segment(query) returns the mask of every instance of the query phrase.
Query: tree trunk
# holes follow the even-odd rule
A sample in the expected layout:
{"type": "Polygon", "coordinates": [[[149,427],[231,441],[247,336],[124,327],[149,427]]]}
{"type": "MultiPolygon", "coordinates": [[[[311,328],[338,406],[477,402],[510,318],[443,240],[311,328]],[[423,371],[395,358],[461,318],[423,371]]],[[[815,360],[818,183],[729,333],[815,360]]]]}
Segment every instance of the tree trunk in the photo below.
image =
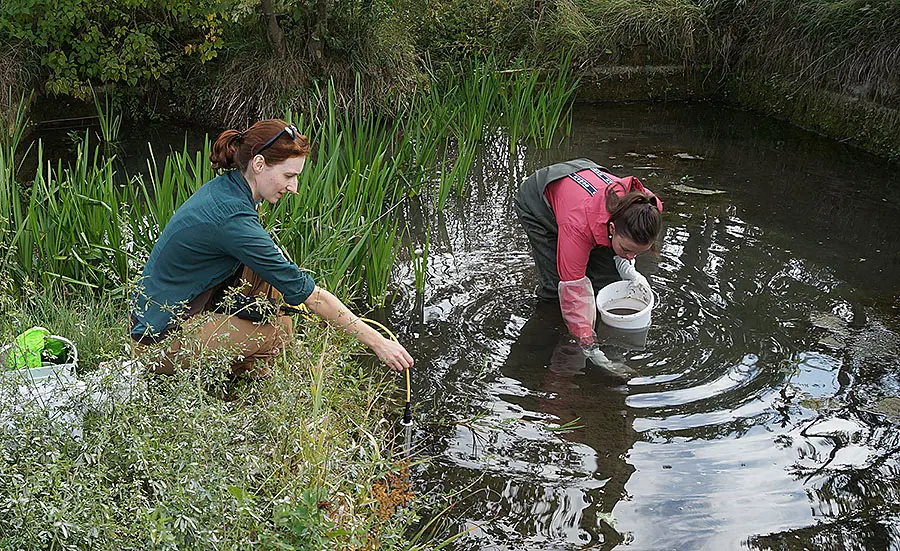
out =
{"type": "Polygon", "coordinates": [[[324,59],[324,53],[325,38],[327,26],[328,4],[328,0],[315,0],[313,9],[311,13],[310,30],[311,30],[307,44],[307,51],[310,59],[317,63],[321,63],[324,59]]]}
{"type": "Polygon", "coordinates": [[[275,16],[273,0],[260,0],[267,28],[267,35],[270,43],[277,57],[282,58],[285,56],[284,36],[275,16]]]}

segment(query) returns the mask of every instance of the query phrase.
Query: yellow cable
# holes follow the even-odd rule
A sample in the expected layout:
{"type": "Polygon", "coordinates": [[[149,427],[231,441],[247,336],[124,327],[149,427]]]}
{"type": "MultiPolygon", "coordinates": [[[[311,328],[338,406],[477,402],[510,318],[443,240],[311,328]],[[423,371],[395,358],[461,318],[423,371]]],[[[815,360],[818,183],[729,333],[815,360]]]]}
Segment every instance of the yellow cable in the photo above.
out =
{"type": "MultiPolygon", "coordinates": [[[[381,323],[371,319],[360,317],[359,320],[373,325],[383,330],[390,338],[390,339],[399,344],[399,341],[393,332],[381,323]]],[[[410,369],[405,369],[406,391],[407,417],[411,400],[411,388],[410,369]]],[[[292,308],[308,313],[308,308],[303,304],[296,306],[287,304],[292,308]]]]}
{"type": "Polygon", "coordinates": [[[376,326],[383,330],[393,341],[399,343],[399,342],[395,335],[389,329],[379,322],[366,318],[360,317],[359,319],[362,321],[376,326]]]}
{"type": "MultiPolygon", "coordinates": [[[[362,321],[376,326],[383,330],[393,341],[399,344],[399,341],[391,330],[382,324],[374,320],[367,318],[360,317],[359,319],[362,321]]],[[[407,403],[411,402],[411,392],[410,373],[410,369],[405,369],[406,381],[406,401],[407,403]]]]}
{"type": "MultiPolygon", "coordinates": [[[[399,341],[393,332],[381,323],[371,319],[360,317],[359,319],[362,321],[376,326],[383,330],[393,341],[399,344],[399,341]]],[[[406,401],[408,405],[411,401],[411,392],[410,369],[405,369],[406,387],[406,401]]],[[[301,304],[296,306],[288,304],[289,307],[308,313],[309,311],[305,304],[301,304]]]]}

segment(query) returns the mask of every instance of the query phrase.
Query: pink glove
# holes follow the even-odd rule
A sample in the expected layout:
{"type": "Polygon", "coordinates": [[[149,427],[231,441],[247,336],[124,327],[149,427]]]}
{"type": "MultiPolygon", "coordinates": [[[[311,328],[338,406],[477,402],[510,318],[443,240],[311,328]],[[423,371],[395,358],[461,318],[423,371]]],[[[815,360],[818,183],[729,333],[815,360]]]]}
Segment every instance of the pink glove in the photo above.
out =
{"type": "Polygon", "coordinates": [[[574,281],[561,281],[558,286],[558,291],[562,316],[570,332],[577,337],[582,345],[588,345],[594,342],[594,327],[596,319],[596,308],[592,285],[589,278],[585,277],[574,281]]]}

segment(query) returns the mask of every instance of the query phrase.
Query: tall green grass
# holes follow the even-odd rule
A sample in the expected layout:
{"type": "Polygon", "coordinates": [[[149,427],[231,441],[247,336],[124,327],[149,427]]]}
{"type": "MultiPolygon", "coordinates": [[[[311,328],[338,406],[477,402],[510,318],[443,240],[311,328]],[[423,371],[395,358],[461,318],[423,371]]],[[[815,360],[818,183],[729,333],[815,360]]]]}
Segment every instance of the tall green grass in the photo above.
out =
{"type": "Polygon", "coordinates": [[[149,253],[157,238],[179,206],[185,202],[196,190],[215,175],[208,159],[211,149],[210,140],[206,139],[202,148],[191,155],[188,151],[186,142],[181,152],[175,152],[164,158],[161,168],[151,147],[149,151],[147,184],[143,177],[133,179],[131,183],[123,188],[125,200],[129,207],[126,213],[133,251],[140,255],[149,253]]]}
{"type": "Polygon", "coordinates": [[[9,104],[16,106],[12,115],[9,128],[0,128],[0,242],[3,246],[0,250],[0,274],[14,272],[17,280],[21,282],[25,271],[18,269],[18,261],[29,252],[28,248],[20,249],[17,245],[23,234],[27,211],[24,207],[21,188],[17,177],[18,173],[17,154],[28,123],[27,114],[28,100],[24,98],[14,98],[12,88],[8,89],[9,104]]]}
{"type": "Polygon", "coordinates": [[[37,148],[38,163],[41,168],[36,174],[30,188],[31,193],[24,234],[28,238],[20,241],[23,253],[30,249],[31,255],[20,255],[21,266],[46,288],[52,288],[59,282],[107,290],[122,289],[129,276],[126,250],[123,246],[124,226],[120,216],[120,201],[123,193],[114,182],[113,158],[102,157],[100,148],[91,148],[87,137],[79,146],[74,164],[64,168],[59,161],[55,169],[49,162],[44,166],[40,144],[37,148]]]}
{"type": "Polygon", "coordinates": [[[98,118],[99,130],[99,138],[109,152],[113,152],[118,145],[122,119],[121,114],[116,111],[108,93],[104,94],[102,103],[94,88],[91,88],[92,95],[98,118]]]}
{"type": "Polygon", "coordinates": [[[738,10],[750,2],[738,0],[560,0],[542,8],[534,25],[534,53],[538,58],[552,56],[561,51],[573,50],[577,59],[587,65],[602,65],[612,62],[625,65],[709,63],[713,61],[720,39],[709,25],[709,3],[729,3],[738,10]]]}
{"type": "MultiPolygon", "coordinates": [[[[298,194],[263,210],[263,220],[289,256],[325,286],[343,294],[365,297],[371,306],[384,305],[401,242],[399,206],[408,196],[425,196],[433,214],[444,209],[453,194],[461,198],[467,193],[471,170],[485,137],[499,131],[509,131],[511,147],[526,139],[541,147],[549,147],[560,133],[567,133],[572,94],[575,86],[568,56],[561,59],[559,70],[547,73],[522,67],[506,72],[492,56],[457,66],[452,72],[431,72],[432,81],[408,101],[397,101],[395,118],[361,109],[341,109],[335,86],[326,86],[318,100],[286,115],[312,138],[315,152],[301,178],[298,194]]],[[[160,159],[150,150],[146,176],[134,176],[124,184],[111,155],[86,135],[73,161],[67,166],[44,159],[40,140],[33,147],[39,169],[24,188],[13,163],[25,122],[22,114],[0,152],[0,240],[4,252],[2,270],[13,273],[18,286],[29,280],[47,288],[80,288],[123,294],[129,282],[136,278],[156,239],[178,207],[202,184],[215,176],[208,162],[210,141],[197,153],[184,149],[160,159]]],[[[104,139],[114,139],[117,117],[97,101],[102,112],[104,139]]]]}

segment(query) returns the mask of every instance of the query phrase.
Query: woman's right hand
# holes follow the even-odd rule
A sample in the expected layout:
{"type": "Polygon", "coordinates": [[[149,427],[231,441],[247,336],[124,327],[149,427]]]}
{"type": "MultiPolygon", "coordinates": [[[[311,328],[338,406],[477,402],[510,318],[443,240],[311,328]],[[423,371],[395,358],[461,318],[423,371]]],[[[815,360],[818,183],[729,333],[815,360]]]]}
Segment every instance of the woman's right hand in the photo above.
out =
{"type": "Polygon", "coordinates": [[[351,335],[372,350],[379,358],[393,370],[400,371],[411,368],[414,362],[410,354],[397,342],[387,339],[371,326],[354,314],[335,296],[326,290],[316,286],[313,292],[304,303],[312,312],[338,327],[346,333],[351,335]]]}
{"type": "Polygon", "coordinates": [[[379,358],[384,363],[393,370],[400,371],[411,368],[414,364],[414,360],[402,345],[392,340],[383,337],[372,349],[379,358]]]}

